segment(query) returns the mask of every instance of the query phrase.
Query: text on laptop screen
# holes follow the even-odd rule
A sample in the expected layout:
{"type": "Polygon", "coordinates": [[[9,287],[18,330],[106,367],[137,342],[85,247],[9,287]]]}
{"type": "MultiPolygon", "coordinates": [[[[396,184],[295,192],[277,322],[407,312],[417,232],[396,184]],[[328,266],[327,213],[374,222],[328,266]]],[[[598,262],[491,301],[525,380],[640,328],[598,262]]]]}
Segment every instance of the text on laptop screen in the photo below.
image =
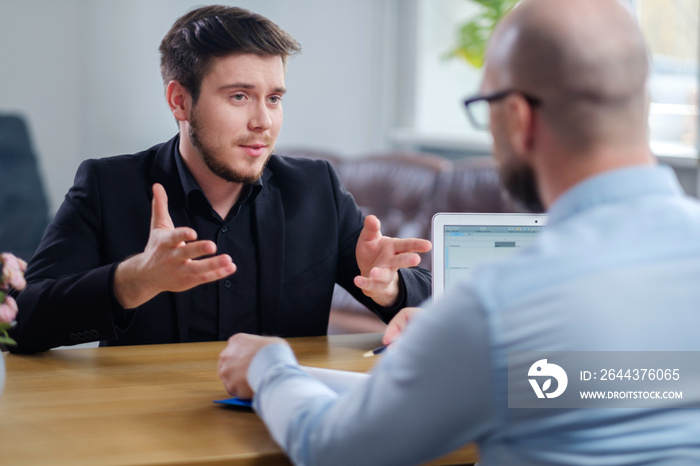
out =
{"type": "Polygon", "coordinates": [[[445,290],[449,289],[453,284],[468,277],[475,266],[486,262],[506,258],[520,249],[532,243],[542,227],[538,226],[485,226],[445,225],[444,230],[444,286],[445,290]]]}

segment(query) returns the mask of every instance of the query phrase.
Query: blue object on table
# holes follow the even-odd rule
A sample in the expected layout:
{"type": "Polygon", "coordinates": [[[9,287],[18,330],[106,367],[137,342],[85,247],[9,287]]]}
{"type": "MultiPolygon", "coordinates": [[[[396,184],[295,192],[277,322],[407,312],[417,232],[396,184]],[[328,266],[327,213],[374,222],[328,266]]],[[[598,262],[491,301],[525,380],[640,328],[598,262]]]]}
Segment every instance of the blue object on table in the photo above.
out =
{"type": "Polygon", "coordinates": [[[247,408],[252,410],[252,400],[247,399],[243,399],[236,397],[220,400],[215,400],[214,403],[224,404],[224,405],[247,408]]]}

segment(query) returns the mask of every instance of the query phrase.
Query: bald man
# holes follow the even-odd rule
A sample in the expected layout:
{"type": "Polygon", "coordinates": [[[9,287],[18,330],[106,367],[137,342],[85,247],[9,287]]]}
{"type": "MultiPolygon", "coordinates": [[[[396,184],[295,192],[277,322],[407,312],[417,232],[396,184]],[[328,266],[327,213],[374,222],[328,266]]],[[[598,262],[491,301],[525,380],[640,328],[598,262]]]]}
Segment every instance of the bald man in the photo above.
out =
{"type": "MultiPolygon", "coordinates": [[[[684,358],[699,354],[700,204],[684,195],[671,170],[658,166],[648,147],[646,115],[647,54],[641,33],[631,13],[617,0],[524,0],[498,27],[490,44],[481,92],[466,105],[488,104],[490,128],[503,179],[512,193],[531,205],[543,205],[549,212],[548,224],[535,244],[506,261],[482,266],[465,282],[425,310],[404,310],[391,322],[384,339],[393,343],[367,378],[341,396],[302,372],[284,341],[240,334],[233,337],[219,359],[219,374],[230,394],[254,398],[254,406],[274,437],[296,464],[419,464],[471,441],[478,443],[481,465],[700,464],[700,401],[697,357],[681,377],[692,382],[677,400],[631,399],[648,388],[639,371],[648,365],[669,370],[683,361],[664,359],[683,351],[684,358]],[[579,392],[587,384],[630,398],[585,401],[579,392]],[[609,382],[613,356],[631,376],[609,382]],[[572,367],[594,358],[588,376],[572,367]]],[[[669,378],[656,389],[677,388],[669,378]]]]}

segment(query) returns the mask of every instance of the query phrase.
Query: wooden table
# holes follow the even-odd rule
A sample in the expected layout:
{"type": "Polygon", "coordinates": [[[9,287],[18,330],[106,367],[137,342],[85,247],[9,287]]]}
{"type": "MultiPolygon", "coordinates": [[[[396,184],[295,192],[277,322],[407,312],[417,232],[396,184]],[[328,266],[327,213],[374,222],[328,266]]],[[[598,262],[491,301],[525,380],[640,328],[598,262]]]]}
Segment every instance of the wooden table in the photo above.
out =
{"type": "MultiPolygon", "coordinates": [[[[289,460],[271,438],[261,420],[252,412],[230,410],[212,401],[228,397],[217,375],[218,356],[226,342],[55,350],[32,356],[4,354],[7,371],[6,387],[0,398],[0,464],[7,465],[196,465],[289,465],[289,460]]],[[[289,339],[301,365],[359,371],[367,371],[376,359],[362,357],[364,352],[381,344],[379,333],[289,339]]],[[[475,447],[467,447],[429,464],[471,463],[477,460],[475,447]]]]}

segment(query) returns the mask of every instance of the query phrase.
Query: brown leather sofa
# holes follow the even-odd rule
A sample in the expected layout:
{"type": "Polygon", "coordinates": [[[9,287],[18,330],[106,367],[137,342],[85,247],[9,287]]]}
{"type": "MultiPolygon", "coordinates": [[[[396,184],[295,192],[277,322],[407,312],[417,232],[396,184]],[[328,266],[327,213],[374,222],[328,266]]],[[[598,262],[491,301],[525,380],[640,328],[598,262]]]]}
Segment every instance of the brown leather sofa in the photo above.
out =
{"type": "MultiPolygon", "coordinates": [[[[333,165],[346,189],[352,194],[365,215],[374,214],[381,220],[383,235],[398,237],[412,237],[431,238],[431,219],[436,212],[523,212],[522,208],[511,200],[501,185],[493,159],[489,157],[474,157],[453,161],[437,155],[424,153],[400,152],[367,155],[357,158],[342,158],[332,154],[303,150],[289,150],[281,153],[292,156],[326,159],[333,165]]],[[[336,285],[328,330],[330,334],[364,332],[382,332],[386,326],[376,316],[354,300],[346,291],[336,285]]],[[[429,252],[422,257],[421,266],[430,269],[431,257],[429,252]]]]}

